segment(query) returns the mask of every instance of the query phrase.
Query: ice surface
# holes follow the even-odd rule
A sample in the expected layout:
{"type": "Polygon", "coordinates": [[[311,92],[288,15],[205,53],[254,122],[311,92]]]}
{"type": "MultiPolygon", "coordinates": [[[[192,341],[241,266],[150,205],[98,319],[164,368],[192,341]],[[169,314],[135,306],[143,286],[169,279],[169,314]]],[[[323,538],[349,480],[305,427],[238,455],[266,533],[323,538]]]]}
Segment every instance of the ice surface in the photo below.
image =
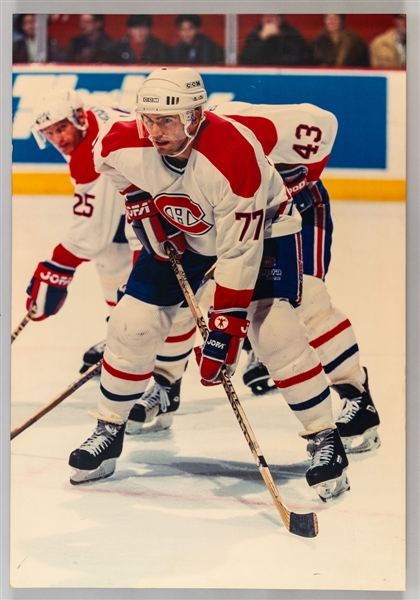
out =
{"type": "MultiPolygon", "coordinates": [[[[18,588],[36,587],[169,588],[211,588],[397,590],[404,589],[405,571],[405,211],[404,203],[334,202],[333,211],[335,225],[332,266],[326,281],[334,303],[347,313],[356,330],[363,364],[368,367],[372,394],[381,416],[381,449],[370,453],[350,456],[349,477],[352,489],[340,499],[324,505],[307,485],[304,475],[308,465],[304,441],[297,435],[301,427],[278,392],[260,398],[251,395],[240,379],[245,355],[233,382],[285,504],[293,511],[318,513],[320,533],[314,540],[293,536],[285,530],[222,388],[204,388],[200,384],[196,365],[191,361],[183,381],[181,405],[170,430],[145,436],[128,436],[114,476],[98,483],[75,487],[69,484],[68,454],[89,436],[96,424],[85,413],[96,404],[98,380],[92,380],[11,442],[11,586],[18,588]]],[[[77,378],[84,350],[105,337],[107,309],[103,301],[93,265],[80,265],[61,313],[41,323],[30,323],[12,345],[12,429],[23,422],[77,378]]],[[[25,289],[38,262],[49,257],[65,228],[71,199],[60,197],[16,196],[13,201],[13,270],[12,325],[16,327],[25,314],[25,289]]],[[[338,410],[338,397],[334,394],[334,407],[338,410]]]]}

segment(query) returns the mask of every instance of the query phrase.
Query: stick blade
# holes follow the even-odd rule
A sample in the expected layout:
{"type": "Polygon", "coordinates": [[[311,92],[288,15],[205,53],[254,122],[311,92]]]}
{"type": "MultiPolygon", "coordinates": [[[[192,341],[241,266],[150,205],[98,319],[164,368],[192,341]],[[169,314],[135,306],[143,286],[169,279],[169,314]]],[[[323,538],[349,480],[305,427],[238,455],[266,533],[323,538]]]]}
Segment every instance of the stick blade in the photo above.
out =
{"type": "Polygon", "coordinates": [[[299,514],[292,512],[290,514],[290,526],[289,531],[294,534],[304,537],[312,538],[317,536],[318,532],[318,521],[317,517],[315,513],[299,514]]]}

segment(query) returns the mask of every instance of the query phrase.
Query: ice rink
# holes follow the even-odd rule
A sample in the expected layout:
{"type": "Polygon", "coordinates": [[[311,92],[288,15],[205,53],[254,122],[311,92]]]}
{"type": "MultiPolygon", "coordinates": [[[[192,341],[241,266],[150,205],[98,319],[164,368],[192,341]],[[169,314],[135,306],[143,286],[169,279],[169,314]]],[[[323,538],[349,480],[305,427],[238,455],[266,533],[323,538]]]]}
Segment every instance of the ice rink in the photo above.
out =
{"type": "MultiPolygon", "coordinates": [[[[350,456],[349,477],[352,489],[340,499],[324,505],[306,483],[305,474],[308,464],[305,442],[298,435],[301,427],[278,392],[255,398],[242,383],[243,355],[233,383],[285,503],[293,512],[317,512],[320,535],[312,540],[293,536],[284,528],[222,387],[205,388],[200,385],[197,366],[191,360],[182,385],[181,406],[169,431],[139,436],[128,436],[114,476],[101,482],[75,487],[69,484],[68,455],[92,433],[95,423],[86,413],[97,404],[98,380],[92,380],[11,442],[11,585],[16,588],[210,588],[364,590],[403,590],[405,582],[405,205],[401,202],[333,202],[334,225],[333,260],[326,282],[334,302],[354,323],[363,362],[368,368],[372,394],[381,418],[381,449],[370,453],[350,456]]],[[[29,323],[12,345],[12,429],[23,422],[77,378],[83,352],[105,337],[107,312],[93,265],[85,264],[78,268],[65,305],[59,314],[41,323],[29,323]]],[[[38,262],[48,258],[66,229],[65,211],[70,211],[72,199],[60,196],[16,196],[13,200],[12,326],[16,327],[25,314],[26,288],[38,262]]],[[[338,397],[334,395],[335,410],[339,409],[338,397]]]]}

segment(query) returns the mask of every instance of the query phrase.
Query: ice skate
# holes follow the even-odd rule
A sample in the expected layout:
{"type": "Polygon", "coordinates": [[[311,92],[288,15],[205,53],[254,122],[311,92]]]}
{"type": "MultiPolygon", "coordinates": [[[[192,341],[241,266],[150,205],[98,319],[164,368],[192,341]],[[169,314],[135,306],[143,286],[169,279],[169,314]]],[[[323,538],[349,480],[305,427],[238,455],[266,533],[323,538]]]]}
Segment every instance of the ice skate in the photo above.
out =
{"type": "Polygon", "coordinates": [[[275,387],[277,386],[269,384],[270,376],[266,367],[259,361],[254,352],[251,349],[248,353],[248,361],[243,374],[243,380],[244,384],[251,388],[252,392],[256,395],[263,395],[277,388],[275,387]]]}
{"type": "Polygon", "coordinates": [[[350,485],[345,470],[348,466],[348,460],[337,429],[335,428],[330,428],[311,434],[302,433],[301,436],[308,440],[307,450],[308,454],[311,458],[311,464],[306,474],[306,478],[310,487],[315,488],[322,501],[326,501],[339,496],[346,491],[350,489],[350,485]]]}
{"type": "Polygon", "coordinates": [[[101,420],[98,420],[97,427],[91,436],[77,449],[72,452],[69,458],[69,464],[73,469],[70,478],[70,482],[74,485],[90,482],[109,477],[114,473],[116,465],[116,459],[122,453],[125,424],[120,425],[101,420]]]}
{"type": "Polygon", "coordinates": [[[365,367],[366,380],[362,387],[349,383],[345,383],[331,386],[336,391],[337,391],[344,403],[336,423],[339,432],[344,446],[347,453],[360,453],[380,448],[381,442],[377,429],[380,423],[380,419],[370,394],[368,383],[368,375],[365,367]]]}
{"type": "Polygon", "coordinates": [[[154,374],[155,383],[150,389],[146,391],[142,397],[133,407],[130,412],[126,430],[126,434],[133,435],[168,429],[171,427],[173,420],[173,413],[179,408],[180,402],[180,391],[181,379],[171,384],[167,378],[159,374],[154,374]]]}
{"type": "Polygon", "coordinates": [[[104,340],[93,346],[84,353],[83,358],[83,364],[79,372],[82,374],[86,372],[90,368],[101,360],[102,360],[105,348],[106,340],[104,340]]]}

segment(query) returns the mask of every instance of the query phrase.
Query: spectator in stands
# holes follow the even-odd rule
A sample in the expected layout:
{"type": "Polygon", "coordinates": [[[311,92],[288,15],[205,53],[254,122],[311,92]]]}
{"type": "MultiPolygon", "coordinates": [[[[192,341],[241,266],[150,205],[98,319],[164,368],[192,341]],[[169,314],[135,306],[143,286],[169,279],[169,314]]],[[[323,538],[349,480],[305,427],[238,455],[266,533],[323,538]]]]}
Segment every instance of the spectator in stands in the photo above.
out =
{"type": "Polygon", "coordinates": [[[370,45],[370,52],[371,66],[375,68],[406,68],[406,14],[396,14],[394,17],[394,27],[388,30],[384,33],[374,38],[370,45]]]}
{"type": "Polygon", "coordinates": [[[171,62],[175,64],[224,64],[224,52],[222,48],[207,36],[201,33],[200,29],[202,22],[199,15],[179,15],[175,21],[180,39],[180,42],[171,48],[170,53],[171,62]]]}
{"type": "Polygon", "coordinates": [[[261,15],[261,23],[247,36],[243,50],[239,58],[240,64],[257,65],[301,65],[307,63],[307,47],[303,37],[297,29],[289,25],[284,15],[272,14],[261,15]]]}
{"type": "Polygon", "coordinates": [[[340,14],[328,14],[324,16],[324,31],[313,40],[310,45],[311,63],[318,66],[355,67],[365,67],[369,66],[369,56],[368,47],[364,40],[356,33],[346,28],[346,15],[340,14]]]}
{"type": "Polygon", "coordinates": [[[80,35],[70,39],[65,48],[63,62],[78,63],[100,63],[107,62],[110,49],[113,43],[112,39],[104,32],[105,20],[105,16],[96,14],[81,14],[79,18],[79,25],[80,35]]]}
{"type": "Polygon", "coordinates": [[[13,63],[25,63],[40,62],[40,58],[43,58],[47,61],[54,61],[59,60],[59,46],[57,40],[50,38],[47,41],[47,53],[46,57],[39,57],[36,38],[36,14],[20,14],[16,17],[15,24],[16,33],[20,36],[13,42],[13,63]]]}
{"type": "Polygon", "coordinates": [[[146,64],[164,64],[168,62],[169,58],[167,46],[160,40],[151,34],[151,29],[153,25],[153,20],[151,15],[130,15],[127,20],[126,24],[127,28],[127,36],[118,42],[111,48],[109,62],[113,63],[146,64]]]}

